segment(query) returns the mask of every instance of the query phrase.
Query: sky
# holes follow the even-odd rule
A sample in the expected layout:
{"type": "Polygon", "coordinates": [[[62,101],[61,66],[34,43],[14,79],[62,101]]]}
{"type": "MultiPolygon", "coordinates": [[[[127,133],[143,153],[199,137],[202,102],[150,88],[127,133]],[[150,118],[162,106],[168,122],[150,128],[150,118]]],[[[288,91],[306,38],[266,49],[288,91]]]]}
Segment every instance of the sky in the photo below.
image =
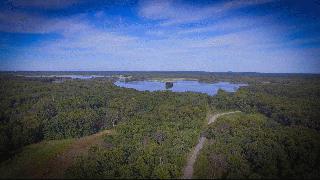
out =
{"type": "Polygon", "coordinates": [[[0,71],[7,71],[154,71],[198,71],[221,72],[231,71],[238,72],[297,73],[320,73],[320,1],[308,0],[309,1],[249,0],[208,1],[204,0],[116,0],[1,0],[0,5],[0,71]]]}

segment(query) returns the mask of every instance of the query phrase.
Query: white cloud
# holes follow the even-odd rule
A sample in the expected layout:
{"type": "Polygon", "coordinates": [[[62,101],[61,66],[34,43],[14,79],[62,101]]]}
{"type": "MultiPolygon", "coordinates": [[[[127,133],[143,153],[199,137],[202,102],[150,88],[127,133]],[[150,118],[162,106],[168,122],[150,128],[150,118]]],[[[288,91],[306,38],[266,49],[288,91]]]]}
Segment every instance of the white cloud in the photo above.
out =
{"type": "Polygon", "coordinates": [[[153,20],[158,20],[162,21],[161,25],[166,26],[181,24],[197,22],[203,20],[213,17],[217,18],[218,16],[225,15],[228,11],[241,8],[250,6],[263,4],[268,3],[273,1],[271,0],[264,0],[256,1],[258,0],[242,1],[232,1],[226,2],[204,7],[198,7],[184,4],[180,4],[175,1],[166,0],[160,1],[149,0],[141,3],[139,13],[142,17],[153,20]]]}
{"type": "MultiPolygon", "coordinates": [[[[204,7],[198,7],[178,4],[174,1],[160,1],[154,2],[149,1],[142,3],[139,14],[145,18],[159,21],[162,26],[152,25],[130,24],[124,34],[118,28],[113,29],[92,23],[91,18],[96,18],[94,22],[103,22],[99,19],[111,21],[104,12],[100,11],[89,18],[86,14],[79,14],[74,16],[59,18],[48,18],[36,14],[13,11],[0,11],[0,31],[32,33],[56,33],[61,35],[59,39],[39,42],[19,51],[18,56],[26,63],[21,65],[36,67],[39,61],[39,66],[49,66],[61,68],[64,64],[68,68],[89,66],[94,68],[101,67],[112,67],[119,70],[126,65],[137,68],[148,68],[143,70],[167,70],[172,67],[176,68],[180,66],[187,70],[198,70],[217,71],[228,68],[247,71],[251,68],[260,67],[255,71],[261,71],[272,62],[280,62],[279,68],[292,61],[298,63],[306,57],[316,59],[319,54],[314,50],[297,50],[286,47],[319,41],[314,39],[300,39],[288,41],[283,41],[282,36],[295,28],[288,26],[276,25],[269,16],[261,17],[249,17],[230,16],[216,21],[212,24],[203,24],[199,26],[187,28],[164,26],[196,22],[221,15],[233,9],[269,2],[269,1],[235,1],[204,7]],[[246,67],[249,63],[253,66],[246,67]],[[213,33],[208,36],[208,32],[213,33]],[[136,35],[138,30],[140,34],[136,35]]],[[[277,69],[276,65],[271,63],[270,67],[277,69]]]]}
{"type": "Polygon", "coordinates": [[[37,14],[20,12],[18,11],[0,11],[0,31],[6,32],[27,33],[54,33],[61,32],[68,33],[68,32],[72,33],[72,30],[77,29],[82,30],[87,27],[85,25],[84,27],[82,22],[84,18],[82,14],[74,16],[65,18],[48,18],[37,14]]]}
{"type": "Polygon", "coordinates": [[[72,0],[11,0],[8,2],[12,3],[13,6],[23,8],[33,8],[50,9],[60,9],[65,8],[82,2],[84,1],[72,0]]]}

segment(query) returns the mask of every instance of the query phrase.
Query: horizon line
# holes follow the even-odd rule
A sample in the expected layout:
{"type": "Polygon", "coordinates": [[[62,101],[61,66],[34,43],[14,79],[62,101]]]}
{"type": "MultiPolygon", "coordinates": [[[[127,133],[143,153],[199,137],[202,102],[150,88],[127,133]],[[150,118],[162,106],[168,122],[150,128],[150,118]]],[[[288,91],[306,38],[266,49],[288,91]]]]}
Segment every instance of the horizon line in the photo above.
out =
{"type": "Polygon", "coordinates": [[[197,70],[199,71],[187,70],[15,70],[17,71],[11,70],[0,70],[1,73],[12,72],[55,72],[195,72],[214,73],[246,73],[265,74],[313,74],[320,75],[320,72],[316,73],[317,72],[309,72],[311,73],[305,72],[265,72],[247,71],[203,71],[197,70]]]}

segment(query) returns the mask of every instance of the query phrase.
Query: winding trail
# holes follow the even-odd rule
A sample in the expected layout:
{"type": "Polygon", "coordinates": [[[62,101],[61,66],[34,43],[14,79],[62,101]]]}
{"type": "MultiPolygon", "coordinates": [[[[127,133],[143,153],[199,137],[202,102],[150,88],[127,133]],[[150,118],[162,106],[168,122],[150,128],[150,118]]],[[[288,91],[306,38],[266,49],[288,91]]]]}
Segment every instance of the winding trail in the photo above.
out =
{"type": "MultiPolygon", "coordinates": [[[[203,147],[204,144],[206,140],[206,137],[200,137],[198,144],[196,145],[189,158],[187,162],[187,164],[183,172],[183,176],[182,179],[191,179],[193,175],[193,167],[198,155],[200,151],[203,147]]],[[[241,112],[242,111],[232,111],[234,112],[229,112],[216,114],[210,117],[208,121],[208,125],[212,123],[219,117],[225,115],[241,112]]]]}

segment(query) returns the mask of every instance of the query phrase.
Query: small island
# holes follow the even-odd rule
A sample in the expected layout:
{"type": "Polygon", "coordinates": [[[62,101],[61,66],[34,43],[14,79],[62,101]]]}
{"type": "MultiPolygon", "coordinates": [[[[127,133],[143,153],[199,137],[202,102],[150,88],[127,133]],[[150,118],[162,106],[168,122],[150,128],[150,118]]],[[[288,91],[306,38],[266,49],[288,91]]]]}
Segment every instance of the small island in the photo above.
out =
{"type": "Polygon", "coordinates": [[[165,85],[166,89],[169,89],[173,87],[173,82],[166,82],[165,85]]]}

